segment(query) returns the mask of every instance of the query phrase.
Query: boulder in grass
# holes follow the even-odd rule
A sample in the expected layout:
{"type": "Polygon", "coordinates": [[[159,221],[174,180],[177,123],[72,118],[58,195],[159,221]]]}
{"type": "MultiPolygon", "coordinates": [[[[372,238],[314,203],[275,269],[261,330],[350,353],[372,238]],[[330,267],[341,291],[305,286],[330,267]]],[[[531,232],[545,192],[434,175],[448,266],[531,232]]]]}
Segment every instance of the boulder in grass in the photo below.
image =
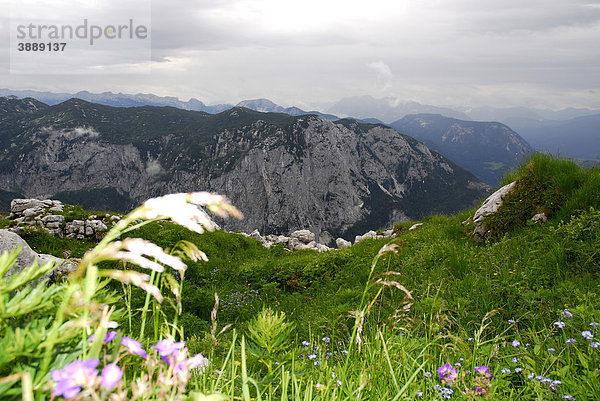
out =
{"type": "Polygon", "coordinates": [[[351,242],[346,240],[342,238],[337,238],[336,241],[336,245],[338,249],[344,249],[349,247],[352,245],[351,242]]]}
{"type": "Polygon", "coordinates": [[[485,225],[485,218],[497,212],[507,194],[512,190],[516,182],[513,182],[500,188],[486,199],[482,205],[476,212],[473,218],[474,229],[473,233],[475,240],[482,241],[490,237],[491,234],[485,225]]]}
{"type": "Polygon", "coordinates": [[[375,239],[377,238],[377,234],[376,232],[371,230],[371,231],[368,232],[362,235],[359,235],[355,237],[355,244],[360,242],[366,239],[375,239]]]}
{"type": "Polygon", "coordinates": [[[0,229],[0,252],[6,251],[10,252],[21,245],[21,252],[20,252],[16,262],[8,271],[6,277],[10,277],[12,274],[21,272],[22,270],[31,265],[39,258],[36,252],[32,250],[30,246],[17,234],[8,230],[0,229]]]}
{"type": "Polygon", "coordinates": [[[534,223],[542,225],[546,223],[548,219],[545,213],[542,212],[535,215],[531,218],[531,221],[534,223]]]}
{"type": "Polygon", "coordinates": [[[411,231],[415,230],[423,225],[423,223],[417,223],[413,225],[409,228],[408,232],[409,231],[411,231]]]}
{"type": "Polygon", "coordinates": [[[21,249],[16,262],[6,273],[5,278],[9,278],[12,274],[19,273],[27,267],[37,261],[39,267],[48,262],[54,262],[56,268],[51,272],[41,278],[55,278],[72,272],[77,268],[77,264],[71,261],[56,257],[52,255],[42,254],[38,254],[17,234],[8,230],[0,229],[0,253],[7,251],[11,252],[20,245],[21,249]]]}

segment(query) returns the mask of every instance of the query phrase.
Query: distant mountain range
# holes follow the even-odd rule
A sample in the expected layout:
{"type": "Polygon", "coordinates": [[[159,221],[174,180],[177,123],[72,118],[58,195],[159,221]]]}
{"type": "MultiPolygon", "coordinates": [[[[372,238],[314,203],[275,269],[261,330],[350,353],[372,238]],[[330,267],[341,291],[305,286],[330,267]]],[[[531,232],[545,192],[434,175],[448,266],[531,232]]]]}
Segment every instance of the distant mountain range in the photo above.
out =
{"type": "Polygon", "coordinates": [[[528,121],[520,123],[518,131],[534,148],[546,151],[555,154],[583,161],[594,161],[598,162],[600,159],[600,112],[599,114],[583,116],[563,121],[528,121]]]}
{"type": "MultiPolygon", "coordinates": [[[[390,124],[408,115],[419,114],[437,114],[464,121],[495,121],[509,126],[536,149],[547,151],[583,161],[592,160],[598,157],[597,146],[599,139],[597,119],[600,114],[600,110],[577,108],[569,108],[557,111],[522,107],[500,108],[491,107],[461,108],[440,107],[412,102],[403,102],[391,97],[378,99],[368,96],[361,96],[345,98],[327,107],[327,113],[319,111],[306,111],[296,107],[282,107],[267,99],[244,100],[235,105],[230,104],[208,105],[197,99],[182,101],[174,97],[161,97],[151,94],[127,94],[107,92],[96,94],[85,91],[70,94],[66,93],[39,92],[30,90],[18,91],[0,88],[0,96],[32,97],[51,106],[72,98],[78,98],[92,102],[116,107],[151,106],[169,106],[187,110],[201,111],[214,114],[236,107],[245,107],[256,111],[284,113],[294,116],[313,114],[334,121],[340,116],[353,118],[360,122],[376,124],[386,123],[390,124]]],[[[487,181],[491,182],[492,177],[488,177],[487,181]]]]}
{"type": "Polygon", "coordinates": [[[521,107],[502,108],[488,107],[479,107],[475,108],[462,108],[461,111],[468,115],[471,119],[481,121],[497,121],[502,122],[516,129],[519,121],[562,121],[589,115],[600,114],[600,110],[587,109],[583,108],[567,108],[557,111],[549,109],[541,109],[521,107]]]}
{"type": "Polygon", "coordinates": [[[33,98],[49,105],[53,105],[61,103],[72,98],[80,99],[99,104],[117,107],[160,106],[169,106],[186,110],[201,111],[214,114],[236,107],[243,107],[262,112],[275,112],[288,114],[294,116],[312,114],[332,120],[339,120],[337,116],[316,111],[305,111],[297,107],[291,107],[285,108],[274,103],[267,99],[244,100],[235,105],[229,104],[207,105],[197,99],[193,98],[188,101],[182,101],[175,97],[162,97],[151,94],[128,94],[107,92],[99,93],[93,93],[86,91],[82,91],[75,93],[64,93],[42,92],[27,90],[16,91],[8,89],[0,89],[0,96],[13,96],[17,98],[33,98]]]}
{"type": "Polygon", "coordinates": [[[448,108],[421,104],[413,101],[401,102],[397,99],[392,97],[378,99],[368,96],[357,96],[342,99],[328,108],[328,112],[340,115],[363,119],[374,118],[386,123],[390,123],[410,114],[430,113],[443,115],[449,117],[466,120],[471,119],[465,113],[448,108]]]}
{"type": "Polygon", "coordinates": [[[297,107],[291,107],[285,108],[276,104],[271,101],[267,99],[255,99],[251,100],[247,100],[239,102],[235,107],[243,107],[262,112],[272,112],[283,113],[295,116],[311,114],[317,115],[317,116],[331,120],[339,120],[339,117],[335,116],[336,115],[322,113],[318,111],[305,111],[297,107]]]}
{"type": "Polygon", "coordinates": [[[493,122],[483,122],[467,121],[450,118],[437,114],[419,114],[406,116],[390,125],[399,132],[411,136],[424,143],[430,148],[439,152],[487,183],[493,185],[498,185],[506,171],[516,166],[529,154],[533,151],[530,145],[520,136],[504,124],[493,122]]]}
{"type": "Polygon", "coordinates": [[[198,99],[193,98],[188,101],[182,101],[175,97],[162,97],[152,94],[128,94],[107,92],[99,93],[93,93],[86,91],[82,91],[75,93],[62,93],[44,92],[29,90],[13,90],[5,89],[0,89],[0,96],[14,96],[18,98],[23,98],[30,97],[49,105],[56,105],[72,98],[76,98],[95,103],[116,107],[157,106],[169,106],[187,110],[202,111],[213,114],[218,113],[233,107],[231,104],[223,104],[208,106],[198,99]]]}
{"type": "Polygon", "coordinates": [[[397,221],[419,219],[428,214],[454,212],[473,205],[491,189],[471,174],[417,140],[382,125],[367,124],[345,119],[334,122],[314,115],[291,116],[283,113],[263,113],[238,106],[217,114],[183,110],[171,107],[112,107],[74,99],[50,106],[31,99],[0,98],[0,199],[13,194],[88,200],[87,207],[109,209],[117,204],[131,206],[149,197],[175,192],[206,190],[225,194],[245,215],[245,220],[224,222],[224,228],[286,234],[295,229],[308,228],[318,235],[325,230],[336,236],[351,238],[368,230],[386,227],[397,221]]]}

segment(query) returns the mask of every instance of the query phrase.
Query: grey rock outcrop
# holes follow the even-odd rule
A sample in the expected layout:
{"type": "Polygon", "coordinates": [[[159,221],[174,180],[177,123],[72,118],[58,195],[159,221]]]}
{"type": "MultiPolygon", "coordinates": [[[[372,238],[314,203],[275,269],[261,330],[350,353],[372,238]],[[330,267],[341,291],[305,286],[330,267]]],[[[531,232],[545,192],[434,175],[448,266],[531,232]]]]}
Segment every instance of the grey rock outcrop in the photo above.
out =
{"type": "Polygon", "coordinates": [[[538,213],[531,218],[531,220],[533,223],[540,224],[544,224],[546,223],[548,219],[545,213],[541,212],[543,213],[538,213]]]}
{"type": "Polygon", "coordinates": [[[244,235],[255,239],[262,243],[266,248],[270,247],[274,244],[281,244],[289,250],[301,250],[310,249],[322,252],[332,250],[327,246],[315,241],[315,234],[308,230],[296,230],[289,237],[281,235],[266,235],[265,237],[261,236],[258,230],[255,230],[250,234],[241,233],[244,235]]]}
{"type": "Polygon", "coordinates": [[[115,221],[113,216],[107,215],[104,222],[96,217],[98,216],[91,216],[85,220],[78,220],[66,221],[64,215],[53,213],[61,213],[65,206],[62,202],[55,200],[21,199],[13,199],[11,203],[11,212],[10,217],[18,225],[10,229],[18,234],[23,226],[37,226],[43,231],[55,235],[78,239],[91,238],[101,239],[109,229],[108,225],[112,225],[115,221]]]}
{"type": "Polygon", "coordinates": [[[339,249],[344,249],[349,247],[353,244],[351,242],[346,240],[342,238],[337,238],[336,241],[336,245],[338,248],[339,249]]]}
{"type": "Polygon", "coordinates": [[[394,237],[394,230],[392,229],[387,229],[389,230],[385,230],[382,234],[384,237],[389,238],[394,237]]]}
{"type": "Polygon", "coordinates": [[[486,199],[482,205],[476,212],[473,218],[474,229],[473,233],[475,240],[482,241],[490,237],[490,233],[485,225],[485,218],[497,212],[498,208],[501,206],[506,195],[511,191],[515,184],[515,181],[500,188],[486,199]]]}
{"type": "Polygon", "coordinates": [[[299,230],[295,231],[290,235],[291,237],[297,239],[301,242],[305,244],[307,244],[315,240],[315,234],[309,231],[310,230],[302,229],[304,230],[299,230]]]}
{"type": "Polygon", "coordinates": [[[413,224],[408,230],[408,231],[412,231],[415,230],[423,225],[423,223],[415,223],[417,224],[413,224]]]}
{"type": "Polygon", "coordinates": [[[6,251],[10,252],[21,245],[21,251],[14,266],[10,268],[5,277],[9,277],[13,274],[20,272],[27,267],[31,265],[37,260],[40,266],[50,261],[54,262],[56,268],[47,277],[54,278],[74,271],[78,267],[76,263],[60,258],[45,254],[38,254],[17,234],[8,230],[0,229],[0,253],[6,251]]]}
{"type": "MultiPolygon", "coordinates": [[[[377,239],[378,237],[377,233],[376,232],[371,230],[371,231],[368,232],[362,235],[357,235],[354,242],[355,244],[360,242],[366,239],[377,239]]],[[[379,238],[382,238],[384,236],[379,236],[379,238]]]]}

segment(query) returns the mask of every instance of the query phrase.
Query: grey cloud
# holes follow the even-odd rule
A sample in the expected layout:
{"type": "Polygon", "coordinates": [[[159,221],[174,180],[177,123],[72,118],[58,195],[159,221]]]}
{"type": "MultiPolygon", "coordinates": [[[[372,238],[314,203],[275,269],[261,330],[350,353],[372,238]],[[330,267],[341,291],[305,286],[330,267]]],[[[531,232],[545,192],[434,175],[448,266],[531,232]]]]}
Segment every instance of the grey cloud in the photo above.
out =
{"type": "Polygon", "coordinates": [[[578,1],[566,0],[556,1],[534,0],[523,1],[517,0],[509,0],[501,2],[469,2],[471,7],[454,9],[464,22],[464,29],[471,32],[484,33],[488,32],[499,33],[507,33],[515,31],[542,32],[567,27],[585,27],[597,24],[600,20],[600,8],[590,7],[588,1],[578,1]]]}
{"type": "MultiPolygon", "coordinates": [[[[407,0],[407,13],[380,14],[373,18],[347,20],[331,17],[300,31],[279,24],[273,27],[264,19],[252,20],[261,13],[250,8],[248,15],[230,10],[246,1],[212,0],[154,0],[152,6],[152,59],[155,66],[151,75],[107,74],[96,80],[82,74],[59,77],[0,75],[0,83],[18,89],[26,88],[65,91],[88,90],[92,91],[151,92],[185,98],[196,97],[207,103],[224,102],[236,103],[245,98],[267,97],[285,105],[303,102],[334,100],[346,96],[369,94],[377,97],[390,96],[438,104],[442,102],[497,102],[518,104],[523,101],[569,105],[586,103],[590,107],[600,107],[596,94],[589,91],[600,90],[600,47],[596,44],[600,33],[600,11],[599,2],[567,0],[552,1],[546,0],[407,0]]],[[[95,55],[98,66],[112,58],[124,64],[130,61],[126,53],[95,55]]],[[[118,15],[120,2],[102,2],[103,16],[118,15]]]]}

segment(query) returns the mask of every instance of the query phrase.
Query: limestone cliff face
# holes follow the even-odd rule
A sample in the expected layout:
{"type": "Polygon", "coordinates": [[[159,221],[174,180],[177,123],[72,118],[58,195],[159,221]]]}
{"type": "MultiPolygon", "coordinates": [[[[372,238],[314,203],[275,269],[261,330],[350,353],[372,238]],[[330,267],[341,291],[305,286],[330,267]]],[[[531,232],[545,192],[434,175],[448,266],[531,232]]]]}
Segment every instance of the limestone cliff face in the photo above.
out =
{"type": "MultiPolygon", "coordinates": [[[[281,114],[255,112],[241,108],[235,108],[214,116],[167,108],[141,108],[119,109],[77,101],[30,112],[21,112],[12,133],[3,137],[0,150],[0,189],[19,191],[29,197],[52,196],[59,192],[111,187],[138,203],[147,198],[173,192],[206,190],[225,194],[245,215],[245,220],[224,222],[225,228],[286,234],[296,229],[306,228],[316,233],[326,230],[337,236],[353,237],[370,229],[382,228],[403,220],[420,218],[426,214],[452,212],[473,204],[488,188],[473,176],[419,142],[381,125],[360,124],[350,120],[331,121],[314,116],[293,117],[281,114]]],[[[9,132],[9,126],[0,124],[1,132],[9,132]]]]}

